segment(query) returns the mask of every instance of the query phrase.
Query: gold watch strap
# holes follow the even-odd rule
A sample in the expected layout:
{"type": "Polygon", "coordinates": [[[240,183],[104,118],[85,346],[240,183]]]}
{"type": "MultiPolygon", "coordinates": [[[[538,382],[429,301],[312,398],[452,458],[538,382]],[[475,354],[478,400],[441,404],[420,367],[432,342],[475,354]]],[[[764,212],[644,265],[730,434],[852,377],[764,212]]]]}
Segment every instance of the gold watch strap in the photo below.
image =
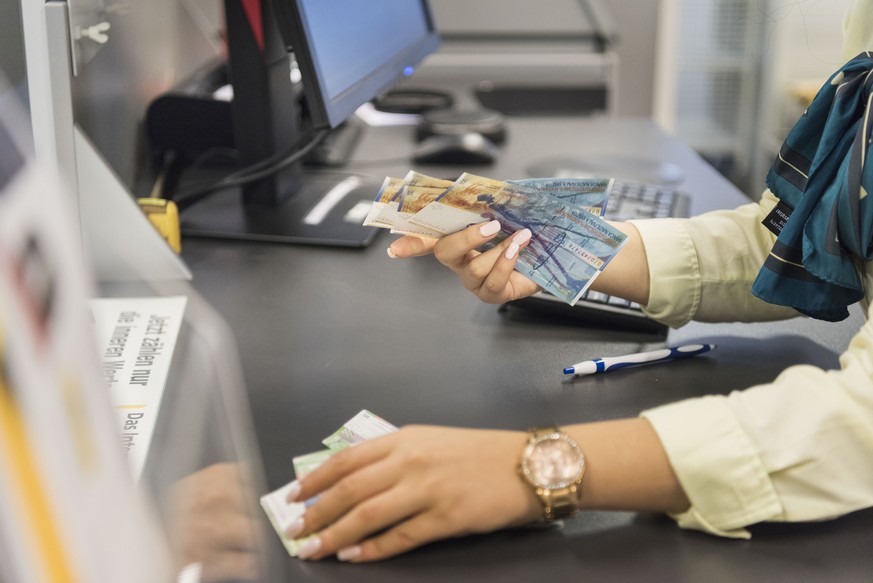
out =
{"type": "Polygon", "coordinates": [[[549,521],[573,517],[578,512],[581,498],[581,484],[578,485],[574,484],[565,488],[553,490],[549,490],[538,488],[537,493],[544,507],[544,518],[549,521]]]}

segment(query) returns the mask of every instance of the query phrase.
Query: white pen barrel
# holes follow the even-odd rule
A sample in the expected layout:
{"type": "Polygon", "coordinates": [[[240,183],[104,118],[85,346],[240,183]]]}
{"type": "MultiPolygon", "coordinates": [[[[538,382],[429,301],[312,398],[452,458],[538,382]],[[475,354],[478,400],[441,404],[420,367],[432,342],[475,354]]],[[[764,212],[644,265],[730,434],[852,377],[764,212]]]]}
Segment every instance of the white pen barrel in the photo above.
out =
{"type": "Polygon", "coordinates": [[[639,353],[613,357],[607,357],[581,362],[564,369],[565,374],[587,375],[601,373],[616,369],[626,368],[649,363],[653,363],[690,357],[705,353],[716,347],[710,344],[689,344],[639,353]]]}
{"type": "Polygon", "coordinates": [[[669,358],[671,355],[671,349],[660,349],[658,350],[643,353],[633,354],[617,357],[609,357],[601,359],[604,365],[603,368],[604,371],[614,368],[618,368],[653,362],[669,358]]]}

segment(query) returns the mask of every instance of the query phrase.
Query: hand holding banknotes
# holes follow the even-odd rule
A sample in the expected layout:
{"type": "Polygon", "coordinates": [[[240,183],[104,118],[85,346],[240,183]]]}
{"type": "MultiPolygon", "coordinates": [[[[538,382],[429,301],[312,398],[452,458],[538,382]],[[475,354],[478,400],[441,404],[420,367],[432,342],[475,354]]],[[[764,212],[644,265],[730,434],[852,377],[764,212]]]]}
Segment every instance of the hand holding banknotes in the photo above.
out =
{"type": "MultiPolygon", "coordinates": [[[[359,443],[332,455],[329,459],[290,486],[286,502],[308,502],[300,521],[286,531],[286,537],[306,540],[297,553],[301,559],[319,559],[334,555],[342,561],[365,562],[387,558],[440,539],[485,532],[531,523],[543,515],[543,505],[519,473],[520,455],[529,435],[525,432],[420,426],[406,426],[398,431],[359,443]]],[[[582,507],[667,512],[683,512],[689,504],[669,464],[657,436],[647,421],[639,418],[569,426],[564,428],[573,439],[585,444],[586,478],[582,507]]]]}
{"type": "MultiPolygon", "coordinates": [[[[524,236],[521,231],[506,239],[493,248],[481,253],[476,250],[498,233],[492,221],[473,225],[459,232],[436,239],[407,235],[392,242],[387,253],[394,258],[406,258],[425,255],[432,253],[438,261],[458,274],[465,288],[487,303],[503,303],[531,295],[543,289],[523,274],[514,269],[518,256],[517,252],[527,241],[509,253],[511,246],[524,236]]],[[[614,227],[627,235],[627,241],[621,251],[603,270],[602,274],[592,284],[591,289],[647,305],[649,284],[645,252],[637,232],[632,225],[625,223],[611,223],[614,227]]]]}
{"type": "Polygon", "coordinates": [[[467,534],[488,532],[533,521],[541,514],[542,508],[530,489],[519,478],[517,473],[518,455],[525,438],[524,432],[475,430],[416,426],[408,426],[387,436],[364,442],[335,454],[326,462],[299,481],[300,488],[290,501],[303,501],[318,496],[317,501],[306,509],[301,531],[290,536],[301,537],[317,533],[300,551],[300,559],[318,559],[336,554],[341,561],[371,561],[390,557],[435,540],[467,534]]]}
{"type": "Polygon", "coordinates": [[[464,173],[452,182],[410,171],[405,178],[386,177],[364,221],[365,225],[426,239],[406,246],[408,239],[392,248],[398,256],[428,253],[432,248],[441,260],[461,274],[466,287],[490,302],[508,301],[543,289],[572,306],[626,243],[627,234],[600,218],[615,181],[603,178],[541,178],[505,181],[464,173]],[[479,223],[478,236],[451,238],[460,244],[433,244],[429,241],[453,236],[479,223]],[[497,261],[501,254],[523,278],[506,273],[510,264],[497,261]],[[497,273],[489,277],[496,265],[497,273]]]}
{"type": "Polygon", "coordinates": [[[423,238],[415,236],[405,236],[393,242],[388,253],[394,257],[409,257],[433,253],[437,260],[458,274],[464,287],[487,303],[502,303],[528,296],[538,291],[542,288],[514,268],[518,257],[518,252],[529,243],[531,232],[526,229],[517,232],[489,250],[482,252],[476,250],[499,233],[499,224],[496,220],[471,226],[456,234],[437,239],[423,238]]]}

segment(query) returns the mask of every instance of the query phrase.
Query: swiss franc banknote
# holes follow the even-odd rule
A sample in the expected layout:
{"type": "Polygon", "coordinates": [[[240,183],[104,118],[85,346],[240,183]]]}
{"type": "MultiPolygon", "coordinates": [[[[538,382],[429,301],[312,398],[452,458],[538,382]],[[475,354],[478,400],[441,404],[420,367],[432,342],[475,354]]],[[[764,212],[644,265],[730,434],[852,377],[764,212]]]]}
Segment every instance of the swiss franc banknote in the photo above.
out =
{"type": "Polygon", "coordinates": [[[260,498],[260,504],[290,556],[295,557],[299,554],[300,547],[313,537],[291,539],[285,535],[285,531],[298,519],[304,514],[307,506],[305,502],[287,503],[286,499],[293,483],[289,483],[284,486],[260,498]]]}
{"type": "Polygon", "coordinates": [[[428,176],[411,170],[403,179],[387,177],[384,182],[364,221],[364,225],[390,229],[395,233],[410,234],[437,238],[443,234],[419,225],[411,224],[408,219],[448,189],[453,182],[428,176]]]}
{"type": "Polygon", "coordinates": [[[329,450],[336,451],[352,446],[367,440],[397,431],[398,428],[380,417],[366,410],[362,410],[334,433],[326,438],[322,442],[329,450]]]}
{"type": "MultiPolygon", "coordinates": [[[[375,437],[389,434],[397,430],[397,427],[366,410],[362,410],[336,431],[322,441],[328,449],[294,457],[292,462],[297,480],[314,470],[328,459],[336,452],[375,437]]],[[[302,502],[287,503],[286,499],[292,483],[288,483],[280,488],[261,497],[260,503],[290,556],[296,557],[304,544],[314,536],[295,539],[288,538],[285,533],[288,528],[305,513],[306,509],[315,499],[302,502]]]]}
{"type": "Polygon", "coordinates": [[[399,205],[391,232],[438,238],[444,234],[411,222],[416,213],[443,194],[447,188],[412,185],[406,184],[402,190],[399,205]]]}
{"type": "Polygon", "coordinates": [[[615,179],[601,178],[529,178],[531,179],[509,180],[510,184],[517,184],[546,193],[578,206],[592,214],[602,216],[605,211],[615,179]]]}
{"type": "Polygon", "coordinates": [[[393,228],[394,218],[399,207],[401,193],[404,183],[403,178],[386,177],[364,220],[363,225],[385,228],[393,228]]]}

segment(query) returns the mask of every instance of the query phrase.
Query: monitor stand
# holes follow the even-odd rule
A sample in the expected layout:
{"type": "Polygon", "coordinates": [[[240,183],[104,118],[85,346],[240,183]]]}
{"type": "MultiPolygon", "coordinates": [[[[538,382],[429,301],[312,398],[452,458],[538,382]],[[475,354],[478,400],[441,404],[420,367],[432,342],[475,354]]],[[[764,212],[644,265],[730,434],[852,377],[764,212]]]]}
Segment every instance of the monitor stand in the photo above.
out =
{"type": "MultiPolygon", "coordinates": [[[[183,235],[265,242],[353,247],[366,247],[377,235],[379,230],[361,225],[380,187],[356,176],[337,178],[337,174],[309,172],[298,161],[240,187],[217,191],[181,211],[180,224],[183,235]]],[[[242,168],[252,167],[299,146],[304,135],[305,113],[298,104],[301,87],[289,78],[290,58],[274,18],[250,18],[242,2],[225,0],[229,76],[233,89],[231,116],[235,149],[239,152],[239,163],[242,168]]],[[[338,160],[330,160],[340,165],[351,149],[347,144],[338,160]]],[[[271,10],[266,0],[260,0],[264,15],[271,10]]]]}
{"type": "Polygon", "coordinates": [[[361,225],[380,187],[378,183],[356,176],[349,176],[338,180],[335,173],[304,173],[296,192],[282,203],[263,205],[242,203],[239,189],[231,189],[215,192],[181,214],[182,235],[189,236],[293,244],[304,244],[358,248],[367,247],[382,230],[361,225]]]}

